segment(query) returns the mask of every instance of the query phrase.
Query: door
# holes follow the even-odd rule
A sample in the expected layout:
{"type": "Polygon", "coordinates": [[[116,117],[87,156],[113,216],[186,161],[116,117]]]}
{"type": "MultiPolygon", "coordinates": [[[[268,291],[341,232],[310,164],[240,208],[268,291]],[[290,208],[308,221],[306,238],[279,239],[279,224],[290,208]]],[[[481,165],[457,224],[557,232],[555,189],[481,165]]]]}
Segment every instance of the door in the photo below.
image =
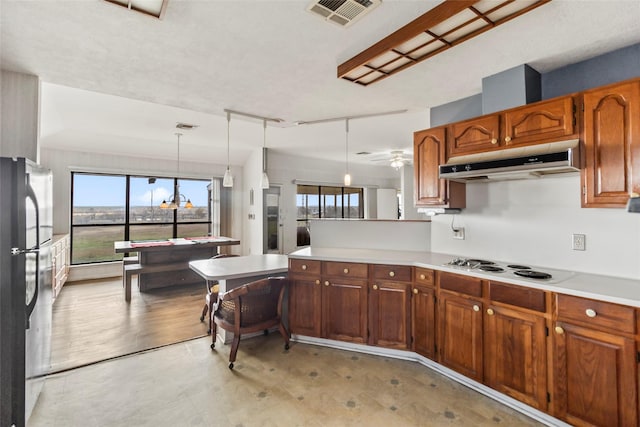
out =
{"type": "Polygon", "coordinates": [[[366,343],[368,338],[367,327],[367,282],[363,280],[333,278],[324,280],[322,294],[322,319],[324,330],[323,337],[336,340],[360,343],[366,343]]]}
{"type": "Polygon", "coordinates": [[[483,382],[483,350],[482,303],[476,300],[459,296],[445,292],[440,292],[439,313],[440,336],[439,343],[440,363],[457,371],[468,377],[480,382],[483,382]]]}
{"type": "Polygon", "coordinates": [[[271,186],[263,191],[264,202],[263,203],[264,208],[263,241],[263,253],[267,254],[271,253],[278,254],[282,254],[283,230],[283,225],[280,216],[280,194],[281,188],[278,186],[271,186]]]}
{"type": "Polygon", "coordinates": [[[322,289],[319,276],[315,277],[308,275],[291,275],[288,295],[289,313],[289,327],[292,334],[302,335],[316,337],[321,337],[321,293],[322,289]]]}
{"type": "Polygon", "coordinates": [[[484,336],[485,350],[484,354],[485,366],[485,383],[495,389],[538,409],[545,410],[547,406],[546,385],[547,368],[546,359],[546,331],[545,320],[543,316],[501,307],[491,306],[486,311],[487,315],[484,320],[485,332],[484,336]]]}
{"type": "Polygon", "coordinates": [[[412,308],[411,312],[412,320],[413,352],[414,351],[430,359],[435,360],[435,296],[434,289],[426,286],[414,286],[412,298],[412,308]]]}
{"type": "Polygon", "coordinates": [[[411,285],[407,283],[386,281],[377,281],[371,286],[369,302],[370,330],[371,335],[368,344],[384,347],[398,349],[408,349],[410,345],[410,336],[411,285]]]}
{"type": "Polygon", "coordinates": [[[554,393],[556,412],[555,416],[577,426],[638,426],[637,390],[637,366],[635,344],[633,340],[612,334],[604,333],[562,322],[558,322],[555,329],[554,340],[554,370],[555,388],[554,393]]]}

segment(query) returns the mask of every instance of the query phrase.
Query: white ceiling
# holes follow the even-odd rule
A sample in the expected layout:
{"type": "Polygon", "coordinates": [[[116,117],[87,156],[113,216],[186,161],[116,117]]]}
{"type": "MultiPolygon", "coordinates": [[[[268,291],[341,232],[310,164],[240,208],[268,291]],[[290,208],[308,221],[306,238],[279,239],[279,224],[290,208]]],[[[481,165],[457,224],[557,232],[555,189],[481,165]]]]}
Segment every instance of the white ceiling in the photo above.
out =
{"type": "MultiPolygon", "coordinates": [[[[175,122],[185,122],[200,125],[181,138],[182,159],[226,164],[226,123],[224,108],[286,120],[282,125],[267,128],[267,147],[291,154],[344,161],[344,122],[294,126],[295,122],[407,109],[408,113],[351,121],[349,142],[351,161],[356,161],[355,151],[386,152],[396,149],[411,151],[412,132],[429,126],[428,108],[481,92],[481,78],[526,63],[542,73],[640,41],[640,0],[555,0],[525,15],[373,85],[362,87],[336,78],[337,66],[439,3],[434,1],[384,0],[382,5],[347,29],[331,24],[306,11],[307,1],[232,0],[170,0],[162,21],[98,0],[1,0],[0,57],[2,68],[37,75],[43,80],[41,146],[162,158],[175,158],[175,122]]],[[[262,122],[231,116],[231,163],[243,164],[249,153],[263,145],[262,122]]]]}

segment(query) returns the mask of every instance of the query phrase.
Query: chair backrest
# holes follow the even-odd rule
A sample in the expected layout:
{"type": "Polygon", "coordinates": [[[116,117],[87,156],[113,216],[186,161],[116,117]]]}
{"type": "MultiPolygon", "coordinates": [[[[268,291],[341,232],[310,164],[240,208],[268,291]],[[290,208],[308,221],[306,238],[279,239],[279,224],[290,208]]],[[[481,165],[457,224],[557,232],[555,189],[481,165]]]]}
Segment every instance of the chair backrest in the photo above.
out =
{"type": "Polygon", "coordinates": [[[239,255],[231,254],[218,254],[214,256],[209,259],[216,259],[232,257],[236,257],[239,255]]]}
{"type": "Polygon", "coordinates": [[[284,277],[269,277],[271,278],[262,279],[251,282],[233,290],[228,295],[237,295],[230,299],[224,298],[219,313],[228,323],[235,324],[235,311],[240,309],[240,327],[243,328],[258,324],[279,317],[281,312],[282,298],[285,288],[288,284],[288,279],[284,277]]]}

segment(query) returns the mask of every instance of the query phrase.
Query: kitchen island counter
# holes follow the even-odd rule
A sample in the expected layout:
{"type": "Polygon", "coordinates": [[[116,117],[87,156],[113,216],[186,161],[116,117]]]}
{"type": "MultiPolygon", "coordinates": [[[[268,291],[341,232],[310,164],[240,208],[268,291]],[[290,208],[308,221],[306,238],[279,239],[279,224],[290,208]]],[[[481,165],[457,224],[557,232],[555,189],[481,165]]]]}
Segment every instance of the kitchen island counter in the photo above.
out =
{"type": "Polygon", "coordinates": [[[640,307],[640,280],[547,268],[542,266],[531,266],[537,269],[551,273],[553,278],[540,280],[535,279],[521,278],[512,274],[500,273],[491,273],[465,267],[447,265],[456,255],[433,252],[407,251],[395,251],[371,249],[339,248],[321,248],[307,247],[288,254],[290,258],[329,261],[380,264],[405,265],[432,269],[519,285],[564,294],[577,296],[631,306],[640,307]]]}

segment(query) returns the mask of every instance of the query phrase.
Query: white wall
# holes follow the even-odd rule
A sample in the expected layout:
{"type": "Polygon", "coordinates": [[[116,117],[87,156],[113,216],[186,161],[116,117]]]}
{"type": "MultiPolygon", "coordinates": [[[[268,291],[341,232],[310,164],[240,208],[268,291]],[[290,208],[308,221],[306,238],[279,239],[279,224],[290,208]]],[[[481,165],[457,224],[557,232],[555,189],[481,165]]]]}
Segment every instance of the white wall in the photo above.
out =
{"type": "Polygon", "coordinates": [[[262,148],[253,151],[245,164],[243,169],[244,177],[244,185],[242,189],[242,201],[243,211],[242,220],[245,245],[243,245],[243,255],[256,254],[263,254],[263,191],[261,187],[262,165],[262,148]],[[253,191],[253,197],[250,196],[253,191]]]}
{"type": "MultiPolygon", "coordinates": [[[[292,156],[269,150],[268,163],[268,173],[271,184],[281,185],[281,203],[284,240],[283,245],[284,253],[289,253],[296,249],[296,185],[292,180],[300,180],[305,182],[329,185],[337,185],[341,187],[344,174],[344,164],[340,162],[322,161],[308,158],[292,156]]],[[[356,187],[363,187],[398,188],[399,182],[397,171],[387,166],[366,166],[354,164],[349,166],[352,177],[352,185],[356,187]]]]}
{"type": "Polygon", "coordinates": [[[432,251],[537,265],[569,270],[631,278],[640,279],[640,215],[628,213],[622,209],[584,209],[580,207],[580,177],[574,174],[531,180],[467,184],[467,208],[459,215],[455,215],[455,226],[465,226],[466,240],[453,240],[451,228],[452,215],[435,216],[432,221],[432,251]],[[573,233],[586,234],[586,251],[574,251],[571,246],[573,233]]]}
{"type": "Polygon", "coordinates": [[[390,189],[377,189],[377,219],[383,219],[398,220],[398,205],[397,190],[394,188],[390,189]]]}
{"type": "Polygon", "coordinates": [[[6,157],[24,157],[39,163],[39,152],[40,102],[40,79],[36,76],[4,70],[0,70],[0,155],[6,157]]]}

